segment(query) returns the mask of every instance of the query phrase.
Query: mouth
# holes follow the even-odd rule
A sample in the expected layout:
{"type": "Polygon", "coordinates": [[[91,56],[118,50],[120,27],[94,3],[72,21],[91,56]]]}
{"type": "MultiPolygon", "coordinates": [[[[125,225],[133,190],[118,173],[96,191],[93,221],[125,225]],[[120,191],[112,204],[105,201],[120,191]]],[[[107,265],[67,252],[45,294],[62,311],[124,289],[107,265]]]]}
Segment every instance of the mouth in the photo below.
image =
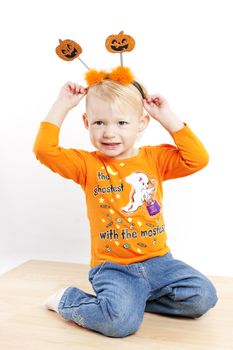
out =
{"type": "Polygon", "coordinates": [[[115,51],[122,51],[127,49],[128,48],[128,44],[125,44],[127,45],[117,47],[112,45],[111,44],[111,48],[115,51]]]}
{"type": "Polygon", "coordinates": [[[104,143],[102,142],[101,144],[106,147],[112,149],[116,148],[119,144],[120,146],[120,143],[104,143]]]}
{"type": "Polygon", "coordinates": [[[70,58],[72,58],[76,56],[77,51],[74,47],[74,50],[69,54],[65,54],[63,51],[65,50],[62,51],[65,57],[70,58]]]}

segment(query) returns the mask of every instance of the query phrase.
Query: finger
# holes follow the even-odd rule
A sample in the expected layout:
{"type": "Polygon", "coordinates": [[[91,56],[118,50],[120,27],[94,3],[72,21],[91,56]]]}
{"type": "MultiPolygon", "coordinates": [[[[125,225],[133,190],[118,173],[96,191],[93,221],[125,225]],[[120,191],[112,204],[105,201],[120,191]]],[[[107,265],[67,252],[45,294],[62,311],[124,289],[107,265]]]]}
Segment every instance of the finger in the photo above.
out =
{"type": "Polygon", "coordinates": [[[149,101],[144,99],[143,102],[144,105],[149,105],[149,101]]]}
{"type": "Polygon", "coordinates": [[[151,100],[151,96],[149,95],[147,95],[147,97],[146,95],[144,100],[148,101],[151,100]]]}
{"type": "Polygon", "coordinates": [[[148,99],[150,101],[160,100],[163,99],[162,95],[158,94],[152,94],[154,95],[150,95],[148,99]]]}
{"type": "Polygon", "coordinates": [[[155,111],[157,112],[159,111],[159,107],[161,107],[157,105],[153,102],[151,102],[149,103],[145,102],[144,104],[144,108],[149,112],[155,111]]]}
{"type": "Polygon", "coordinates": [[[149,104],[153,103],[153,100],[152,99],[148,99],[143,101],[145,102],[143,103],[149,104]]]}
{"type": "Polygon", "coordinates": [[[146,102],[151,105],[153,105],[157,102],[159,101],[157,99],[149,98],[146,102]]]}
{"type": "Polygon", "coordinates": [[[75,93],[76,93],[77,89],[78,91],[79,85],[77,83],[73,83],[71,84],[70,84],[72,92],[75,93]]]}
{"type": "Polygon", "coordinates": [[[63,86],[73,89],[74,85],[74,83],[70,81],[69,81],[63,86]]]}
{"type": "Polygon", "coordinates": [[[86,89],[85,88],[81,86],[80,91],[80,92],[84,94],[85,92],[86,94],[86,89]]]}
{"type": "Polygon", "coordinates": [[[73,83],[69,83],[68,86],[69,90],[71,93],[75,93],[75,84],[73,83]]]}
{"type": "Polygon", "coordinates": [[[150,109],[156,106],[156,104],[152,102],[144,102],[144,106],[147,110],[149,108],[150,109]]]}
{"type": "Polygon", "coordinates": [[[68,81],[65,85],[71,93],[76,94],[78,94],[80,91],[81,86],[79,84],[71,82],[72,81],[68,81]]]}
{"type": "Polygon", "coordinates": [[[162,100],[160,97],[156,97],[153,99],[152,100],[150,103],[152,102],[154,104],[159,107],[160,107],[163,101],[162,100]]]}
{"type": "Polygon", "coordinates": [[[76,84],[75,85],[75,93],[78,94],[83,94],[87,91],[86,90],[83,86],[76,84]]]}
{"type": "Polygon", "coordinates": [[[143,103],[147,105],[149,105],[150,102],[151,104],[151,101],[148,97],[147,99],[143,99],[143,103]]]}
{"type": "Polygon", "coordinates": [[[161,101],[160,97],[156,96],[157,97],[154,97],[150,100],[155,103],[161,101]]]}
{"type": "Polygon", "coordinates": [[[147,98],[149,99],[145,100],[145,103],[150,104],[148,105],[154,104],[153,100],[151,98],[147,98]]]}
{"type": "Polygon", "coordinates": [[[74,94],[78,95],[80,90],[80,86],[78,84],[74,84],[74,94]]]}
{"type": "Polygon", "coordinates": [[[76,95],[83,94],[83,87],[77,84],[75,84],[75,88],[74,92],[76,95]]]}

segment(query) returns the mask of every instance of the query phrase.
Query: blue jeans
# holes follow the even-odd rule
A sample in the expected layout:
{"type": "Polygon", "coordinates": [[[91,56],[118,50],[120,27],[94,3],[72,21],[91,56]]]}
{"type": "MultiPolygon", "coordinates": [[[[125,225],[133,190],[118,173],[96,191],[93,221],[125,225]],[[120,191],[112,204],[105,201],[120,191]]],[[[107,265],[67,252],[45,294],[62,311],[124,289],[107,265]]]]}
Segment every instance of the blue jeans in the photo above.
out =
{"type": "Polygon", "coordinates": [[[89,280],[97,296],[85,292],[76,287],[72,286],[68,287],[63,294],[58,306],[59,313],[63,318],[73,321],[81,326],[101,333],[107,336],[114,337],[124,337],[136,332],[139,328],[143,320],[144,312],[149,312],[162,314],[197,318],[205,313],[217,303],[217,297],[215,287],[203,274],[181,261],[174,259],[171,253],[168,253],[163,256],[152,258],[141,262],[125,265],[109,262],[107,261],[89,270],[89,280]]]}

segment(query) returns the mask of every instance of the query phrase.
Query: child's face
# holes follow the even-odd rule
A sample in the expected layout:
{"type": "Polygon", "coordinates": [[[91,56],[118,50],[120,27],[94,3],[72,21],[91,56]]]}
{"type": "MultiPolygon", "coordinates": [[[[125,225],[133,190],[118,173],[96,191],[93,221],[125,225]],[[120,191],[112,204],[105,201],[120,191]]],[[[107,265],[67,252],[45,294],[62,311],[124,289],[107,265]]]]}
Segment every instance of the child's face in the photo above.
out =
{"type": "Polygon", "coordinates": [[[135,149],[133,147],[139,133],[143,131],[147,126],[149,121],[149,115],[139,117],[132,108],[125,109],[124,112],[113,110],[110,103],[102,100],[96,96],[92,96],[87,109],[88,111],[83,116],[84,125],[89,131],[91,142],[99,151],[108,156],[118,159],[122,159],[131,157],[137,154],[135,149]]]}

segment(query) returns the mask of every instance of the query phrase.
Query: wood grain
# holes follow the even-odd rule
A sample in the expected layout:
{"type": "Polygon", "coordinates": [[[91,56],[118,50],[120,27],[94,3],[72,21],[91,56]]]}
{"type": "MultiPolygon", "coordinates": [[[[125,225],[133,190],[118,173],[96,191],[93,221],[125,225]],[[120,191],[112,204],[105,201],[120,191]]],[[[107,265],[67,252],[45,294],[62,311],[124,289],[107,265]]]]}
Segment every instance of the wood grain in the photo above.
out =
{"type": "Polygon", "coordinates": [[[0,276],[0,349],[5,350],[66,350],[81,349],[90,350],[97,349],[126,350],[130,349],[139,350],[147,349],[172,350],[211,350],[233,350],[233,278],[216,276],[214,277],[208,276],[214,283],[217,289],[219,300],[216,306],[205,315],[196,320],[163,316],[145,312],[143,322],[139,330],[134,334],[124,338],[111,338],[90,330],[80,327],[73,322],[62,319],[57,313],[45,309],[42,304],[47,297],[58,289],[71,285],[75,285],[87,292],[94,294],[92,287],[88,280],[88,272],[90,268],[89,265],[49,261],[31,260],[0,276]]]}

